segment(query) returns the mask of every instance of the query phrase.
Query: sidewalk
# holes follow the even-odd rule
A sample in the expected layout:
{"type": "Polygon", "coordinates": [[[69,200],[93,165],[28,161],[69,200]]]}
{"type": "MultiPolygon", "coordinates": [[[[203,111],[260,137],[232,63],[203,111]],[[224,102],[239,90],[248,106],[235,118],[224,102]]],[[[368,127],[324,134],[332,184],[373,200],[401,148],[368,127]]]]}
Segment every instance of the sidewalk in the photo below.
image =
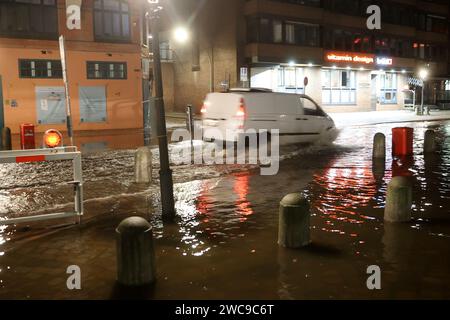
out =
{"type": "Polygon", "coordinates": [[[390,123],[413,122],[427,121],[450,120],[450,110],[440,111],[442,110],[432,110],[431,115],[417,116],[414,112],[407,110],[398,110],[394,111],[385,111],[363,112],[341,113],[331,113],[329,114],[335,122],[337,127],[340,128],[352,126],[361,126],[381,124],[390,123]]]}

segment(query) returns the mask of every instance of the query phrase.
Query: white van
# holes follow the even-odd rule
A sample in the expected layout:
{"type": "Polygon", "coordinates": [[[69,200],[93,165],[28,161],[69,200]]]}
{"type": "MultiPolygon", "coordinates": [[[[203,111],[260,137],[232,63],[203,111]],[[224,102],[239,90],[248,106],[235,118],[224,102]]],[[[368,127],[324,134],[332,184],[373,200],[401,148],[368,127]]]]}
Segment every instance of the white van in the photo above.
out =
{"type": "Polygon", "coordinates": [[[313,143],[323,139],[332,140],[327,142],[332,142],[338,137],[334,122],[322,109],[319,105],[306,95],[273,92],[268,89],[233,89],[225,93],[212,93],[208,94],[201,110],[202,118],[203,140],[208,141],[217,140],[218,129],[224,141],[237,141],[242,133],[252,129],[256,131],[278,129],[280,136],[280,144],[299,143],[313,143]]]}

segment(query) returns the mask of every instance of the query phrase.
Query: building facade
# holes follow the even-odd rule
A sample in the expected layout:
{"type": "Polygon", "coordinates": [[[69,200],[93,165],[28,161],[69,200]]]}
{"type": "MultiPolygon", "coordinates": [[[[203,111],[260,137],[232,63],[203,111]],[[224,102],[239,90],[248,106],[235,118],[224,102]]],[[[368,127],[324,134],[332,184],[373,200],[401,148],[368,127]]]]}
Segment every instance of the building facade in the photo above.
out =
{"type": "Polygon", "coordinates": [[[66,131],[66,104],[58,39],[61,34],[65,37],[68,76],[74,131],[142,128],[142,81],[141,58],[140,19],[141,6],[133,1],[117,0],[32,0],[1,0],[0,6],[0,127],[10,127],[13,133],[18,133],[20,124],[27,123],[36,124],[36,132],[43,132],[50,128],[66,131]],[[81,18],[79,29],[70,27],[71,22],[78,22],[68,20],[68,6],[72,3],[81,4],[81,18]]]}
{"type": "MultiPolygon", "coordinates": [[[[197,17],[190,27],[196,31],[191,46],[186,48],[171,44],[177,53],[173,62],[174,84],[174,107],[181,111],[189,102],[199,108],[209,89],[207,83],[212,81],[214,90],[221,90],[221,85],[261,87],[281,92],[306,93],[322,104],[327,111],[369,111],[399,109],[412,102],[411,85],[418,76],[418,70],[426,69],[430,75],[425,84],[425,103],[446,107],[450,101],[449,60],[449,7],[446,1],[399,0],[395,1],[349,0],[234,0],[223,2],[211,0],[204,6],[195,5],[183,15],[186,20],[197,17]],[[367,26],[367,8],[371,5],[378,5],[381,9],[381,30],[370,30],[367,26]],[[214,30],[215,34],[207,36],[203,30],[214,30]],[[199,68],[194,68],[194,61],[198,61],[199,68]],[[192,46],[198,46],[198,50],[192,50],[192,46]]],[[[421,101],[421,90],[417,88],[416,100],[421,101]]]]}

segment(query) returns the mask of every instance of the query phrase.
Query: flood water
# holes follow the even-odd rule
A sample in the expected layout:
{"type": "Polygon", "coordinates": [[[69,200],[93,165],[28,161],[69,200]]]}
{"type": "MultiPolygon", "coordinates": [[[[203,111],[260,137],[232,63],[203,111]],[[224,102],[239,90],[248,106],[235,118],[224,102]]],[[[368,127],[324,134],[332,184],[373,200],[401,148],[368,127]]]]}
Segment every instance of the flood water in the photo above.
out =
{"type": "MultiPolygon", "coordinates": [[[[146,298],[167,299],[249,299],[442,298],[450,299],[450,122],[406,123],[415,130],[415,154],[412,160],[393,161],[389,154],[392,124],[345,128],[334,145],[305,147],[295,146],[282,147],[283,160],[277,176],[261,176],[255,166],[193,165],[173,166],[178,220],[175,224],[163,224],[161,220],[157,178],[150,186],[134,185],[134,151],[126,150],[84,154],[83,161],[85,188],[85,215],[82,226],[53,226],[61,222],[12,227],[0,226],[0,298],[38,299],[77,298],[97,299],[133,297],[134,293],[126,292],[115,285],[115,228],[121,220],[130,215],[140,215],[150,220],[154,229],[158,282],[149,290],[139,294],[146,298]],[[300,250],[289,250],[277,247],[278,203],[287,193],[304,192],[311,203],[311,246],[300,250]],[[383,221],[386,187],[393,175],[409,175],[414,183],[413,222],[405,224],[388,224],[383,221]],[[385,164],[372,164],[372,139],[376,132],[386,133],[388,154],[385,164]],[[79,265],[82,271],[82,291],[69,291],[66,287],[66,268],[71,265],[79,265]],[[440,150],[434,155],[424,157],[422,150],[424,133],[428,128],[436,131],[440,150]],[[370,264],[380,266],[382,273],[382,290],[371,291],[366,288],[367,268],[370,264]]],[[[56,163],[5,165],[0,167],[0,217],[8,217],[71,210],[73,203],[72,188],[65,183],[71,180],[71,163],[56,163]]],[[[154,178],[158,169],[155,152],[154,178]]]]}

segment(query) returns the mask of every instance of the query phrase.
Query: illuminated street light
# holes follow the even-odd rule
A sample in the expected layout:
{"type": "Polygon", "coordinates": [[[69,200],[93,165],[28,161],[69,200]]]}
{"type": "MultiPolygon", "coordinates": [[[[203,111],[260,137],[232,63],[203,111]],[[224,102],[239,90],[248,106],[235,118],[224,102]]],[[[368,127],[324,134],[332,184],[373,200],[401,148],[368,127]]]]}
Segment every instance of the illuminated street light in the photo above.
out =
{"type": "Polygon", "coordinates": [[[184,27],[178,27],[173,31],[174,38],[177,42],[182,44],[186,43],[189,39],[189,34],[188,30],[184,27]]]}

